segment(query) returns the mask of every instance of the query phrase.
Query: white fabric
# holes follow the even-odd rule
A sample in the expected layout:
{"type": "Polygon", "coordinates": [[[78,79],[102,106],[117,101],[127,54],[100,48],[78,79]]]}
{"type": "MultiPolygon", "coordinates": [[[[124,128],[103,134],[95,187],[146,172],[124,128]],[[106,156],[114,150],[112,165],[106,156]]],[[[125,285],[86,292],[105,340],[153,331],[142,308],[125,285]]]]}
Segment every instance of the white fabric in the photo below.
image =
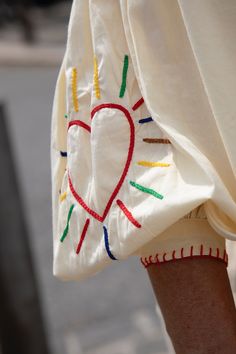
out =
{"type": "Polygon", "coordinates": [[[118,259],[126,258],[160,234],[184,215],[203,203],[210,225],[223,237],[236,241],[236,107],[234,95],[236,84],[236,2],[232,0],[109,0],[74,0],[69,24],[66,50],[56,86],[52,116],[51,137],[52,203],[53,215],[54,275],[65,280],[78,280],[94,274],[112,262],[105,247],[103,225],[107,228],[111,253],[118,259]],[[89,207],[98,213],[102,213],[124,169],[130,139],[130,125],[122,112],[116,109],[104,108],[98,111],[91,120],[90,114],[93,108],[103,103],[120,104],[128,110],[134,122],[135,132],[134,152],[126,177],[104,221],[100,222],[85,210],[72,195],[68,182],[68,170],[71,175],[75,189],[89,207]],[[119,97],[125,54],[129,59],[127,85],[124,97],[119,97]],[[141,225],[138,229],[130,222],[116,203],[117,198],[121,200],[141,225]],[[149,168],[137,165],[138,160],[160,161],[170,163],[170,167],[149,168]],[[96,98],[93,82],[94,76],[94,54],[97,59],[101,99],[96,98]],[[76,92],[79,108],[77,113],[73,107],[72,72],[74,67],[77,71],[77,87],[76,92]],[[163,194],[163,199],[159,199],[132,186],[130,180],[163,194]],[[86,219],[91,220],[79,254],[75,253],[86,219]],[[155,138],[168,138],[172,144],[150,144],[142,142],[144,137],[155,138]],[[91,134],[81,127],[73,126],[67,131],[69,121],[80,120],[91,126],[91,134]],[[62,243],[60,239],[66,226],[71,204],[75,205],[70,219],[68,235],[62,243]],[[154,122],[141,125],[138,120],[152,115],[154,122]],[[134,112],[132,107],[143,96],[145,103],[134,112]],[[59,191],[68,193],[66,199],[60,202],[59,191]],[[60,156],[60,151],[67,151],[68,158],[60,156]]]}

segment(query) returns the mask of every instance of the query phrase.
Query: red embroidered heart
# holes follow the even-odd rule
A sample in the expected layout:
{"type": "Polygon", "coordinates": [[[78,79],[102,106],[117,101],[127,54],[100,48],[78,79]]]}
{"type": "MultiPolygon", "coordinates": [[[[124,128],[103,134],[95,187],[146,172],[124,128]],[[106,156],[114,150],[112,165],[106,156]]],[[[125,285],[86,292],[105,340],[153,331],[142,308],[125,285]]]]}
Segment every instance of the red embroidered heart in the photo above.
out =
{"type": "MultiPolygon", "coordinates": [[[[108,103],[106,104],[102,104],[94,108],[91,113],[91,119],[93,119],[94,115],[100,110],[105,108],[109,108],[116,109],[123,112],[124,116],[127,120],[129,124],[130,130],[129,145],[128,152],[126,160],[123,171],[119,180],[110,196],[102,215],[100,215],[95,211],[90,208],[83,199],[76,191],[73,185],[69,171],[68,172],[69,187],[73,195],[78,202],[88,213],[101,222],[103,222],[107,215],[114,199],[117,195],[123,183],[128,171],[132,158],[134,147],[135,133],[135,129],[133,121],[131,116],[127,109],[118,104],[108,103]]],[[[91,133],[91,129],[89,125],[80,120],[69,121],[68,130],[71,126],[75,125],[79,126],[91,133]]]]}

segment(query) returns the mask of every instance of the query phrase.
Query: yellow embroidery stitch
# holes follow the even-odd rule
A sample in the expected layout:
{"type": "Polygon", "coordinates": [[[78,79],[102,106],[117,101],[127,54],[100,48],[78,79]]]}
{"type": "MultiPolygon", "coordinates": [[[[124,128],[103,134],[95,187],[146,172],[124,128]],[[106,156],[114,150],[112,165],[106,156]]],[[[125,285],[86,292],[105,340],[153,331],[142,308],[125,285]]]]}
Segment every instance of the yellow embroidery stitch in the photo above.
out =
{"type": "Polygon", "coordinates": [[[149,167],[168,167],[171,165],[168,163],[155,162],[147,161],[138,161],[137,164],[142,166],[149,167]]]}
{"type": "Polygon", "coordinates": [[[72,70],[72,76],[71,80],[72,86],[72,91],[73,103],[74,109],[77,113],[79,110],[79,106],[77,94],[77,70],[78,69],[74,68],[72,70]]]}
{"type": "Polygon", "coordinates": [[[60,202],[61,202],[66,199],[67,193],[68,192],[64,192],[64,193],[60,195],[60,202]]]}
{"type": "Polygon", "coordinates": [[[96,98],[99,99],[101,98],[99,83],[98,71],[98,67],[97,60],[96,56],[94,56],[94,86],[96,98]]]}

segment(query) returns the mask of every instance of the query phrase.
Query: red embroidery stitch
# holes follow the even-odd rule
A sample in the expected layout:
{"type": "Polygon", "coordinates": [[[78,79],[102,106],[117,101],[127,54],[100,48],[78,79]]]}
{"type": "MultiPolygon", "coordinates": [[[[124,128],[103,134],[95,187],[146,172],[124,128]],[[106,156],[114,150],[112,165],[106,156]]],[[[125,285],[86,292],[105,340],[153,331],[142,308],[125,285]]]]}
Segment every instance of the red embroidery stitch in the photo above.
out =
{"type": "MultiPolygon", "coordinates": [[[[219,252],[219,248],[217,248],[217,256],[212,255],[208,254],[198,254],[193,255],[190,251],[190,255],[184,256],[183,255],[183,248],[181,248],[181,255],[180,257],[176,257],[176,250],[173,250],[172,254],[172,258],[168,259],[166,259],[166,253],[163,254],[162,261],[159,260],[158,255],[157,253],[155,256],[155,261],[153,255],[149,256],[149,258],[145,257],[140,257],[141,262],[144,266],[146,268],[152,264],[161,264],[172,261],[177,261],[183,259],[202,258],[211,258],[224,262],[228,267],[228,256],[226,250],[224,250],[223,258],[220,257],[219,252]]],[[[193,245],[190,249],[192,250],[193,245]]]]}
{"type": "Polygon", "coordinates": [[[132,108],[133,111],[137,110],[144,102],[144,99],[142,98],[140,98],[134,105],[132,108]]]}
{"type": "Polygon", "coordinates": [[[209,255],[211,256],[212,254],[212,248],[210,247],[209,255]]]}
{"type": "Polygon", "coordinates": [[[185,257],[183,255],[183,250],[185,249],[181,248],[181,257],[185,257]]]}
{"type": "Polygon", "coordinates": [[[117,199],[119,200],[116,201],[118,205],[130,221],[132,224],[138,228],[141,228],[141,224],[136,220],[134,218],[130,211],[128,210],[121,200],[117,199]]]}
{"type": "Polygon", "coordinates": [[[193,255],[193,246],[191,246],[190,256],[192,257],[193,255]]]}
{"type": "Polygon", "coordinates": [[[80,120],[73,120],[75,121],[70,121],[68,125],[68,129],[72,126],[76,125],[82,127],[88,131],[89,132],[91,132],[91,127],[84,122],[80,120]]]}
{"type": "Polygon", "coordinates": [[[204,254],[203,253],[203,245],[201,245],[200,248],[200,255],[204,254]]]}
{"type": "Polygon", "coordinates": [[[141,256],[140,260],[144,267],[146,266],[146,264],[143,260],[141,256]]]}
{"type": "MultiPolygon", "coordinates": [[[[106,108],[110,108],[119,110],[124,113],[125,117],[128,121],[130,128],[130,142],[128,151],[127,158],[124,169],[119,181],[109,199],[104,211],[102,215],[100,215],[90,208],[82,198],[78,194],[75,190],[69,173],[68,171],[68,179],[70,188],[72,193],[75,198],[84,209],[91,215],[99,221],[103,222],[107,215],[114,199],[118,193],[121,187],[128,172],[129,167],[132,159],[134,147],[135,137],[135,129],[132,117],[131,116],[127,109],[120,105],[111,103],[105,103],[107,104],[102,104],[94,108],[91,113],[91,120],[94,117],[95,113],[102,109],[106,108]]],[[[86,123],[82,124],[80,120],[78,125],[79,125],[87,130],[89,126],[86,123]]]]}
{"type": "Polygon", "coordinates": [[[81,237],[79,243],[77,247],[76,253],[79,254],[80,250],[81,250],[82,244],[86,235],[87,230],[89,225],[90,220],[88,218],[85,223],[84,227],[82,231],[81,237]]]}
{"type": "Polygon", "coordinates": [[[217,248],[217,259],[219,256],[219,248],[217,248]]]}

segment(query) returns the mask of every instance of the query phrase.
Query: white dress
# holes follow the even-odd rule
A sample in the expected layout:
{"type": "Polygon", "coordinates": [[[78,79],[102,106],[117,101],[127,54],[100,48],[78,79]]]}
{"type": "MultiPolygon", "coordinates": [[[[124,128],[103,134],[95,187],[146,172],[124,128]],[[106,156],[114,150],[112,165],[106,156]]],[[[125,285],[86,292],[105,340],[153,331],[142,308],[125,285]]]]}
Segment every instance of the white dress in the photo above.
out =
{"type": "Polygon", "coordinates": [[[203,204],[208,222],[221,239],[236,239],[236,106],[235,101],[236,73],[236,2],[232,0],[194,0],[74,0],[69,23],[66,50],[57,81],[53,106],[51,130],[51,151],[54,275],[65,280],[77,280],[93,275],[114,261],[125,259],[155,239],[187,214],[203,204]]]}

